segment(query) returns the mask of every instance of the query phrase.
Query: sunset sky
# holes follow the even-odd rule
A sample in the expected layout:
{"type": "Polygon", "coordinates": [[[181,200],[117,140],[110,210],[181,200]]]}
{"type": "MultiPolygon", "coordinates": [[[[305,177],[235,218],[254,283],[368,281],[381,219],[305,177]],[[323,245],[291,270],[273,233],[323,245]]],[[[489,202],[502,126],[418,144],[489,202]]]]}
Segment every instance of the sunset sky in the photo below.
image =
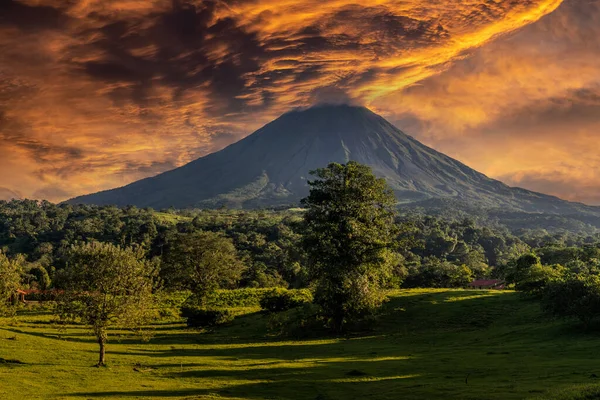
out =
{"type": "Polygon", "coordinates": [[[241,138],[290,109],[331,102],[365,105],[420,141],[504,183],[592,204],[600,203],[600,0],[230,0],[220,1],[150,0],[0,0],[0,199],[23,197],[60,201],[78,195],[119,186],[173,168],[221,148],[241,138]]]}

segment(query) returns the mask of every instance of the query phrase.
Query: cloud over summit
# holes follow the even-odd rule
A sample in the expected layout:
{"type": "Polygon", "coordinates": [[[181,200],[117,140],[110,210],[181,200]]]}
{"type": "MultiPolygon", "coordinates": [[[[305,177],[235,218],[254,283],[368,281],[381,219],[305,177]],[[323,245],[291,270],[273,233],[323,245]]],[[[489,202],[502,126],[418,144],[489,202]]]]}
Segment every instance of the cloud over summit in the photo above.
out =
{"type": "MultiPolygon", "coordinates": [[[[186,163],[246,134],[287,110],[323,102],[350,102],[368,105],[387,116],[410,117],[438,131],[422,130],[415,135],[444,145],[444,137],[464,137],[472,127],[502,125],[503,114],[518,115],[517,108],[538,107],[526,99],[543,102],[577,90],[596,90],[583,81],[594,63],[566,43],[591,46],[586,32],[597,30],[598,1],[588,2],[586,12],[574,2],[555,0],[438,0],[429,2],[388,0],[368,1],[264,0],[194,1],[176,0],[8,0],[0,3],[0,169],[9,172],[0,178],[0,186],[17,187],[26,195],[43,194],[60,201],[62,194],[76,195],[120,185],[186,163]],[[554,72],[545,64],[542,74],[564,74],[574,64],[583,71],[580,83],[544,96],[543,83],[533,65],[547,62],[552,55],[556,65],[554,72]],[[525,99],[519,104],[501,89],[510,75],[514,97],[525,99]],[[492,49],[515,49],[507,58],[495,57],[492,49]],[[529,70],[513,71],[522,55],[529,70]],[[54,191],[39,191],[41,187],[57,187],[54,191]],[[536,41],[522,34],[528,30],[536,41]],[[490,77],[489,88],[481,82],[490,77]]],[[[487,173],[486,167],[468,153],[437,146],[440,151],[448,151],[487,173]]],[[[507,171],[491,169],[497,177],[507,171]]]]}

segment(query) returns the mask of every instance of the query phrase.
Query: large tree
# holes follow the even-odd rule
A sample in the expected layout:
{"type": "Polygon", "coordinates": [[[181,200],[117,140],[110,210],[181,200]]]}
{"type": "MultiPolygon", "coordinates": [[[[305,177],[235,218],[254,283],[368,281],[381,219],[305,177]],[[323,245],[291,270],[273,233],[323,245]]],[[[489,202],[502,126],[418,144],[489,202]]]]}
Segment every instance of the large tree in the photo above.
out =
{"type": "Polygon", "coordinates": [[[321,306],[333,330],[340,331],[346,322],[358,319],[370,314],[378,307],[384,298],[381,287],[389,277],[398,259],[393,249],[397,238],[398,227],[395,223],[396,211],[396,201],[392,191],[387,186],[385,180],[376,178],[368,167],[352,161],[347,164],[331,163],[328,167],[311,172],[319,179],[308,182],[311,188],[309,196],[301,201],[306,208],[304,218],[306,231],[303,243],[310,259],[312,276],[318,281],[314,301],[321,306]]]}
{"type": "Polygon", "coordinates": [[[107,243],[94,242],[74,246],[69,250],[67,266],[62,273],[61,285],[65,291],[59,297],[57,311],[62,319],[79,321],[91,327],[99,345],[99,357],[98,366],[105,366],[105,349],[108,336],[108,328],[112,325],[127,327],[141,326],[151,314],[154,286],[156,281],[157,269],[156,263],[146,260],[142,249],[123,248],[107,243]]]}
{"type": "Polygon", "coordinates": [[[236,249],[232,241],[220,234],[212,232],[199,231],[193,233],[179,234],[168,249],[163,258],[162,277],[169,286],[192,291],[199,302],[203,302],[208,294],[221,287],[229,287],[239,280],[244,267],[243,263],[239,260],[236,249]]]}
{"type": "Polygon", "coordinates": [[[11,306],[11,302],[17,294],[17,291],[21,283],[23,258],[21,255],[14,258],[10,259],[0,250],[0,315],[7,313],[12,310],[11,306]]]}

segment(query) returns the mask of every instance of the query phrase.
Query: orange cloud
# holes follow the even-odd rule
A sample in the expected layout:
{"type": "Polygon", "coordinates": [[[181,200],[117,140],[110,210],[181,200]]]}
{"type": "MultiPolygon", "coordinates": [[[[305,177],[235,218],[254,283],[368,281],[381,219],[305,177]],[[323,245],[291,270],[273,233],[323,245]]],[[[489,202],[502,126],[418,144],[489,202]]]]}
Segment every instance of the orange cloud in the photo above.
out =
{"type": "Polygon", "coordinates": [[[385,109],[387,116],[425,142],[506,183],[541,191],[572,200],[600,205],[600,158],[593,149],[597,147],[600,121],[600,43],[596,39],[600,34],[600,3],[568,1],[555,12],[513,34],[499,39],[472,52],[468,58],[455,63],[445,72],[421,81],[416,85],[377,100],[377,107],[395,104],[395,110],[385,109]]]}
{"type": "Polygon", "coordinates": [[[358,3],[348,0],[238,0],[234,1],[134,0],[7,0],[0,5],[0,165],[0,185],[29,197],[45,197],[56,200],[117,186],[178,166],[233,142],[288,109],[321,101],[360,102],[405,123],[407,116],[418,122],[418,135],[498,177],[516,170],[479,160],[480,148],[461,153],[443,141],[472,136],[475,129],[493,127],[496,120],[532,104],[571,93],[592,83],[596,61],[575,52],[575,59],[554,62],[527,37],[518,38],[528,29],[540,38],[555,35],[574,13],[571,6],[558,9],[562,0],[441,0],[429,2],[414,0],[374,0],[358,3]],[[540,75],[534,65],[543,61],[546,70],[540,75]],[[578,74],[566,72],[576,66],[578,74]]]}

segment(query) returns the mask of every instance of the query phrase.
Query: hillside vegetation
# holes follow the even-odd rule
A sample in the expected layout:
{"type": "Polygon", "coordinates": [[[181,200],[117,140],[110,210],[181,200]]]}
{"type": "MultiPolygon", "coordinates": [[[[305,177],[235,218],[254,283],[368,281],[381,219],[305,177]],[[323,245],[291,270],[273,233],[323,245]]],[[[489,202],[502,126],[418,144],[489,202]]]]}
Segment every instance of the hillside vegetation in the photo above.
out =
{"type": "Polygon", "coordinates": [[[583,333],[571,323],[551,320],[540,313],[538,304],[513,292],[450,290],[394,290],[373,330],[342,337],[324,336],[290,337],[278,336],[268,328],[273,317],[258,312],[258,307],[232,307],[241,314],[230,324],[208,331],[187,330],[179,320],[163,319],[151,327],[152,337],[147,343],[128,331],[112,331],[109,368],[91,368],[97,346],[88,331],[79,326],[60,326],[52,323],[53,317],[33,304],[21,310],[18,316],[0,321],[0,398],[44,399],[170,399],[175,398],[198,399],[419,399],[434,398],[457,399],[591,399],[600,397],[600,370],[596,359],[600,346],[596,332],[583,333]]]}
{"type": "MultiPolygon", "coordinates": [[[[178,235],[188,235],[197,232],[214,232],[232,241],[240,258],[247,267],[239,283],[240,287],[266,287],[279,286],[302,287],[307,284],[307,266],[306,255],[301,245],[303,210],[259,211],[227,210],[164,210],[160,212],[149,209],[61,205],[26,200],[22,201],[0,202],[0,250],[11,258],[23,254],[25,258],[25,285],[33,288],[48,289],[56,286],[59,271],[65,267],[67,250],[74,244],[95,241],[111,243],[121,246],[140,246],[145,250],[147,258],[161,257],[167,252],[178,235]],[[49,283],[40,281],[40,276],[49,276],[49,283]]],[[[548,257],[542,261],[550,264],[599,259],[600,235],[584,230],[572,232],[562,229],[533,229],[536,225],[510,230],[495,221],[493,216],[442,213],[438,216],[427,216],[408,210],[396,221],[400,225],[402,246],[396,249],[405,258],[397,270],[399,282],[412,286],[427,286],[439,283],[424,280],[424,272],[434,270],[444,274],[455,266],[466,265],[476,278],[502,275],[502,267],[512,260],[533,250],[540,253],[567,252],[571,258],[558,260],[548,257]]],[[[457,282],[460,287],[464,280],[457,282]]]]}

